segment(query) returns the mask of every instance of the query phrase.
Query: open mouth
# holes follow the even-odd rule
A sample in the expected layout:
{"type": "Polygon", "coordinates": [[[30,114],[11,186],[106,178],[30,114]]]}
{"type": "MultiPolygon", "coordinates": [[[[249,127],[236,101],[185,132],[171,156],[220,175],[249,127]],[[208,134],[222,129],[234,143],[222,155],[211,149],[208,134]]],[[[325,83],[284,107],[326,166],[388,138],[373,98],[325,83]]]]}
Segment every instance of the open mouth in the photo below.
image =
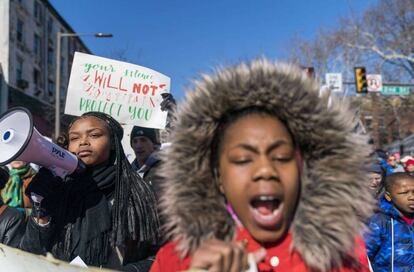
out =
{"type": "Polygon", "coordinates": [[[276,227],[278,223],[282,220],[283,203],[278,197],[269,195],[260,195],[253,198],[250,202],[250,207],[253,219],[257,225],[267,228],[276,227]]]}

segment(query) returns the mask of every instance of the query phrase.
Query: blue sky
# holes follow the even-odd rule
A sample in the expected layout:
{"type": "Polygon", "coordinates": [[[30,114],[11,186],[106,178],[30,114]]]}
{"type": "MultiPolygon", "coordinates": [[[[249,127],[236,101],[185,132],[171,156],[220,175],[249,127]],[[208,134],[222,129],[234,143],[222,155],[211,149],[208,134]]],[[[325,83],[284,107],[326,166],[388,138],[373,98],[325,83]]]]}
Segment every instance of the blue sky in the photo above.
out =
{"type": "Polygon", "coordinates": [[[210,71],[216,66],[231,64],[261,56],[283,60],[288,52],[289,41],[293,37],[311,38],[322,27],[326,29],[335,27],[340,16],[349,16],[353,12],[361,13],[377,2],[373,0],[240,0],[151,0],[147,1],[127,0],[50,0],[51,3],[73,28],[77,33],[89,33],[102,32],[111,33],[115,36],[110,39],[99,39],[91,37],[83,37],[84,41],[93,53],[100,56],[118,59],[122,56],[126,61],[159,71],[171,78],[172,92],[179,100],[183,98],[185,88],[191,86],[191,81],[201,73],[210,71]]]}

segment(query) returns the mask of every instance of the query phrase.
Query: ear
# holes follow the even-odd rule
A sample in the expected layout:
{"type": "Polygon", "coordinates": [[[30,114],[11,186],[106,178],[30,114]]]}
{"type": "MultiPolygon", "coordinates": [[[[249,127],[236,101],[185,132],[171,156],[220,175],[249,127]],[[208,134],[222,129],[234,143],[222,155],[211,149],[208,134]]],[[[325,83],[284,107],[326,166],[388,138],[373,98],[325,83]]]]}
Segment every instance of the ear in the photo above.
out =
{"type": "Polygon", "coordinates": [[[223,194],[224,194],[224,188],[219,175],[218,170],[219,169],[215,168],[213,170],[213,177],[215,182],[218,187],[219,191],[223,194]]]}
{"type": "Polygon", "coordinates": [[[389,192],[387,191],[385,191],[384,196],[387,201],[390,202],[392,201],[392,198],[389,192]]]}
{"type": "Polygon", "coordinates": [[[219,177],[217,183],[218,181],[218,184],[220,192],[224,195],[225,194],[224,189],[224,188],[220,179],[219,177]]]}

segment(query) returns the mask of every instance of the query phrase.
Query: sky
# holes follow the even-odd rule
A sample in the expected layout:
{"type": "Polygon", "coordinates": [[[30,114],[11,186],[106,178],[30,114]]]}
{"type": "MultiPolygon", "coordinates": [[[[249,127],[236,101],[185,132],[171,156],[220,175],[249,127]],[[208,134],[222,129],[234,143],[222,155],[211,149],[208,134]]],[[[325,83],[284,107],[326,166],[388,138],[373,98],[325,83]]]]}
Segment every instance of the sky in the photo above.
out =
{"type": "Polygon", "coordinates": [[[273,60],[283,60],[287,58],[292,39],[296,37],[311,39],[320,28],[329,29],[337,25],[339,17],[347,17],[354,13],[361,13],[377,2],[376,0],[206,0],[150,0],[146,1],[134,0],[48,0],[72,27],[76,33],[94,33],[101,32],[114,34],[113,38],[81,37],[89,49],[96,55],[125,61],[150,68],[171,77],[171,91],[178,100],[182,99],[186,90],[191,87],[191,80],[195,79],[202,73],[210,73],[216,67],[234,64],[264,56],[273,60]]]}

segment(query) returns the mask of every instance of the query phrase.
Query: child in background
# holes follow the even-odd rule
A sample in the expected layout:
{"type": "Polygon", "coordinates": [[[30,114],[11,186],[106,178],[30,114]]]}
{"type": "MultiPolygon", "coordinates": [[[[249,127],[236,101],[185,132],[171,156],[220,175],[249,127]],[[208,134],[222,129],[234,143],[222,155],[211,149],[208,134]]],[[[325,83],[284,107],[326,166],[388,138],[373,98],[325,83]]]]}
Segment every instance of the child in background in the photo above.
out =
{"type": "Polygon", "coordinates": [[[123,135],[123,130],[119,123],[108,115],[96,112],[89,112],[76,119],[69,127],[68,136],[68,150],[76,155],[87,167],[87,172],[66,177],[63,182],[55,177],[46,169],[41,169],[30,184],[26,192],[34,202],[33,216],[29,220],[27,229],[21,243],[21,249],[39,254],[50,252],[57,258],[67,261],[71,261],[79,256],[87,265],[101,266],[126,271],[148,271],[157,248],[158,242],[158,219],[155,202],[155,198],[150,188],[132,168],[125,156],[121,143],[123,135]]]}
{"type": "Polygon", "coordinates": [[[385,191],[384,195],[380,200],[379,206],[380,210],[369,220],[369,232],[365,235],[365,240],[368,254],[372,267],[375,272],[390,271],[414,271],[414,242],[412,238],[414,234],[413,226],[412,226],[414,215],[414,178],[406,173],[399,172],[386,177],[385,182],[385,191]]]}
{"type": "Polygon", "coordinates": [[[412,159],[410,159],[405,162],[405,169],[406,173],[414,177],[414,160],[412,159]]]}
{"type": "Polygon", "coordinates": [[[170,147],[162,155],[163,192],[160,209],[166,220],[165,229],[170,241],[158,253],[150,271],[182,271],[190,269],[207,271],[247,271],[249,259],[259,271],[368,271],[368,261],[362,241],[359,237],[363,222],[369,217],[373,207],[373,199],[365,181],[369,148],[365,137],[354,133],[354,116],[345,103],[325,95],[320,97],[318,85],[300,70],[293,67],[261,60],[220,71],[215,75],[206,77],[196,84],[196,90],[188,95],[178,114],[170,147]],[[233,220],[232,215],[238,218],[240,225],[233,220]]]}

